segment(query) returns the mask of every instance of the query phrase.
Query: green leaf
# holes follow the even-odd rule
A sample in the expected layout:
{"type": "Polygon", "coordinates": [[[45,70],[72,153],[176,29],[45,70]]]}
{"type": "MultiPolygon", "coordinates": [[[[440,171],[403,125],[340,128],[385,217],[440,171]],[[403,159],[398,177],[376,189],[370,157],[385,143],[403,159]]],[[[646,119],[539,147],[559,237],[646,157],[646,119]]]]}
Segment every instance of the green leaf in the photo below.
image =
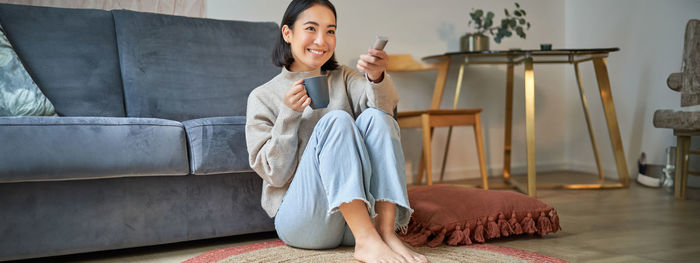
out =
{"type": "Polygon", "coordinates": [[[506,16],[510,16],[510,15],[507,9],[504,8],[504,12],[506,16]]]}
{"type": "Polygon", "coordinates": [[[515,6],[518,8],[520,8],[520,5],[516,2],[515,1],[515,6]]]}
{"type": "Polygon", "coordinates": [[[514,15],[520,17],[521,15],[521,13],[517,10],[515,10],[514,13],[514,15]]]}
{"type": "Polygon", "coordinates": [[[528,31],[530,28],[530,24],[528,21],[527,26],[528,31]]]}
{"type": "Polygon", "coordinates": [[[474,14],[478,17],[484,16],[483,15],[483,11],[481,9],[477,9],[474,14]]]}
{"type": "Polygon", "coordinates": [[[509,37],[512,36],[512,32],[511,31],[507,31],[506,33],[505,31],[505,36],[509,37]]]}
{"type": "Polygon", "coordinates": [[[493,18],[495,15],[493,12],[489,11],[486,16],[486,19],[493,19],[493,18]]]}
{"type": "Polygon", "coordinates": [[[508,19],[502,19],[501,22],[501,28],[505,28],[506,27],[510,24],[508,19]]]}
{"type": "Polygon", "coordinates": [[[520,12],[521,12],[524,17],[526,14],[525,10],[522,10],[521,8],[520,12]]]}
{"type": "Polygon", "coordinates": [[[516,28],[516,31],[517,35],[521,37],[521,38],[525,38],[525,34],[522,27],[521,28],[520,26],[516,28]]]}
{"type": "Polygon", "coordinates": [[[515,19],[511,19],[513,20],[510,20],[510,25],[513,29],[514,28],[517,26],[517,23],[515,19]]]}
{"type": "Polygon", "coordinates": [[[498,32],[495,38],[493,39],[497,42],[495,43],[500,43],[501,39],[505,37],[506,37],[506,35],[507,31],[501,28],[498,32]]]}
{"type": "Polygon", "coordinates": [[[483,28],[488,28],[492,26],[493,22],[492,18],[487,17],[487,18],[484,23],[483,28]]]}
{"type": "Polygon", "coordinates": [[[519,18],[519,23],[522,25],[526,23],[525,19],[521,18],[520,20],[519,18]]]}

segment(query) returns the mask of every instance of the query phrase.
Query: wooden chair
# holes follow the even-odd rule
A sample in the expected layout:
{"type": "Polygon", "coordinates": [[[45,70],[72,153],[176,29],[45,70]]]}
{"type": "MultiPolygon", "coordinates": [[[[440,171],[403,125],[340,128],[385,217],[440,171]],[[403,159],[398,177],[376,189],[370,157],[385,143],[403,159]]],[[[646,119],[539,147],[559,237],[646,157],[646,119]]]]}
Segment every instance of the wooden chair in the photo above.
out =
{"type": "MultiPolygon", "coordinates": [[[[700,176],[700,171],[689,171],[689,162],[691,154],[700,155],[700,150],[690,150],[691,137],[696,136],[700,136],[700,111],[680,110],[682,111],[668,110],[658,110],[654,113],[653,122],[655,127],[673,129],[674,134],[677,138],[677,143],[674,188],[675,198],[680,200],[685,199],[688,174],[700,176]]],[[[700,104],[700,20],[693,19],[688,22],[686,28],[683,55],[682,72],[670,74],[667,80],[667,84],[670,89],[681,93],[681,107],[688,107],[700,104]]]]}
{"type": "MultiPolygon", "coordinates": [[[[432,185],[432,157],[431,140],[433,133],[434,127],[468,126],[473,126],[475,138],[483,188],[488,189],[487,175],[484,154],[484,150],[480,117],[481,109],[439,109],[447,75],[448,67],[447,62],[433,63],[424,63],[414,60],[411,55],[390,55],[387,70],[389,72],[410,72],[434,70],[438,70],[438,75],[435,83],[431,105],[430,109],[413,111],[406,111],[398,112],[397,117],[397,122],[401,128],[422,128],[423,149],[421,160],[418,171],[417,183],[421,185],[422,181],[423,170],[425,169],[427,176],[427,185],[432,185]]],[[[440,179],[442,181],[444,174],[444,162],[447,158],[447,150],[449,146],[449,139],[446,147],[440,179]]]]}

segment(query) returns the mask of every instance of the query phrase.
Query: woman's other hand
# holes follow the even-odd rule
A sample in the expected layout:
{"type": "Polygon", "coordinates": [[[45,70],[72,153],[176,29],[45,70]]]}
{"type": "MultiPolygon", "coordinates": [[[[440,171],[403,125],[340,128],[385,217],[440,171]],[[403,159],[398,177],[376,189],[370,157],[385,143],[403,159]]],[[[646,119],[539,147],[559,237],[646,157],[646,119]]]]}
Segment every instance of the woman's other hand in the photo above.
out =
{"type": "Polygon", "coordinates": [[[303,84],[303,79],[294,83],[293,87],[289,89],[285,95],[284,104],[291,109],[298,112],[303,112],[306,107],[311,104],[311,100],[307,94],[303,84]]]}
{"type": "Polygon", "coordinates": [[[386,69],[388,62],[388,56],[385,51],[370,48],[368,51],[368,54],[361,55],[357,63],[357,68],[361,71],[365,72],[370,81],[377,83],[382,81],[384,76],[384,72],[386,69]]]}

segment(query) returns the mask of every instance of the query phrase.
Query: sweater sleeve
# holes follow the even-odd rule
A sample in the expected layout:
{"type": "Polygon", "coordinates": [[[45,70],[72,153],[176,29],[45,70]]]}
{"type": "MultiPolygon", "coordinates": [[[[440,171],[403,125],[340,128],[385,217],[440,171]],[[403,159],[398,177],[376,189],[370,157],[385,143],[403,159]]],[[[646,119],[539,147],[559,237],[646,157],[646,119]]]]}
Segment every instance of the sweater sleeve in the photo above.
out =
{"type": "Polygon", "coordinates": [[[252,168],[261,178],[274,187],[281,187],[287,184],[295,171],[296,167],[296,159],[298,148],[298,131],[302,113],[294,111],[285,106],[280,107],[279,111],[276,117],[274,111],[269,104],[264,102],[253,91],[248,99],[246,125],[245,130],[247,147],[249,155],[249,163],[252,168]]]}
{"type": "Polygon", "coordinates": [[[384,71],[384,77],[382,81],[378,83],[373,83],[363,74],[349,67],[344,67],[344,77],[347,84],[346,88],[349,95],[355,116],[359,116],[361,112],[370,107],[379,109],[393,116],[393,112],[398,103],[399,98],[391,76],[384,71]]]}

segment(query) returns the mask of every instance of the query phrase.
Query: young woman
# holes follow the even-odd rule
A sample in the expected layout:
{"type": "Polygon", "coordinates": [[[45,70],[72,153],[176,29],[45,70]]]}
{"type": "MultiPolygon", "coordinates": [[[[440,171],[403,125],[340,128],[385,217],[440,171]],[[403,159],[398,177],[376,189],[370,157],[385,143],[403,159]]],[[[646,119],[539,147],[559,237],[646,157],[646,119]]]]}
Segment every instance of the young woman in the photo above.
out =
{"type": "Polygon", "coordinates": [[[270,217],[274,217],[276,231],[281,239],[290,246],[308,249],[325,249],[345,245],[355,245],[354,258],[366,262],[428,262],[425,257],[410,250],[396,236],[395,231],[406,227],[413,210],[409,206],[405,183],[404,158],[400,142],[399,127],[390,114],[397,105],[398,96],[391,79],[385,72],[388,57],[384,51],[371,49],[359,58],[357,66],[364,74],[345,66],[339,66],[334,56],[336,24],[336,11],[328,0],[293,0],[288,6],[281,23],[281,31],[273,53],[273,60],[283,71],[267,83],[255,89],[248,98],[246,137],[251,167],[264,179],[261,204],[270,217]],[[327,108],[315,109],[308,107],[311,101],[302,84],[304,78],[326,74],[329,85],[330,102],[327,108]]]}

